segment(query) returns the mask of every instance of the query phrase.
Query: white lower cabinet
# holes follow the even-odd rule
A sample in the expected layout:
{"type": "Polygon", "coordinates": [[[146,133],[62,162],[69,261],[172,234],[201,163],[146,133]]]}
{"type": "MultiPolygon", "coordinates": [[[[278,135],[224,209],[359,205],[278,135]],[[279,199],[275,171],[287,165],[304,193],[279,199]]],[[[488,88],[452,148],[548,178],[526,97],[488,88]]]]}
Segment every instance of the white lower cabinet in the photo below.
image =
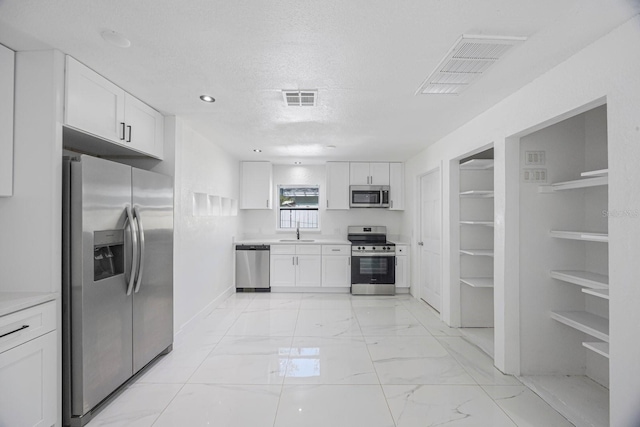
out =
{"type": "Polygon", "coordinates": [[[270,256],[270,285],[272,288],[283,287],[319,287],[321,283],[321,249],[319,245],[272,245],[270,256]]]}
{"type": "Polygon", "coordinates": [[[0,334],[8,334],[0,339],[0,346],[4,351],[0,355],[0,426],[51,426],[57,423],[57,373],[58,369],[57,346],[57,334],[55,330],[55,318],[50,315],[55,312],[55,303],[51,302],[14,313],[0,318],[0,334]]]}
{"type": "Polygon", "coordinates": [[[291,254],[280,255],[271,253],[270,258],[270,287],[290,287],[295,286],[296,280],[296,276],[295,255],[291,254]]]}
{"type": "Polygon", "coordinates": [[[396,249],[395,282],[396,288],[410,288],[409,271],[409,267],[408,246],[404,245],[396,245],[396,249]]]}
{"type": "Polygon", "coordinates": [[[351,286],[351,257],[350,255],[351,245],[322,245],[322,287],[347,288],[351,286]]]}
{"type": "Polygon", "coordinates": [[[321,285],[321,257],[318,255],[296,255],[296,286],[300,287],[303,286],[312,287],[321,285]]]}

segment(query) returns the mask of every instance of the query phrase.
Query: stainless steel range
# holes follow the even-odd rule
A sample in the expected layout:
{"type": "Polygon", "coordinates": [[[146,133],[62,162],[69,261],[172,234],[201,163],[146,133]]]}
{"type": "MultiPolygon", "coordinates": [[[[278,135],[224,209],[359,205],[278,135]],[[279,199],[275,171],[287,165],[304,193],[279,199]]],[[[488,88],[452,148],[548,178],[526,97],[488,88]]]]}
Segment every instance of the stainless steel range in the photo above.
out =
{"type": "Polygon", "coordinates": [[[355,295],[395,295],[395,244],[386,240],[386,226],[348,226],[348,239],[352,242],[351,269],[351,293],[355,295]]]}

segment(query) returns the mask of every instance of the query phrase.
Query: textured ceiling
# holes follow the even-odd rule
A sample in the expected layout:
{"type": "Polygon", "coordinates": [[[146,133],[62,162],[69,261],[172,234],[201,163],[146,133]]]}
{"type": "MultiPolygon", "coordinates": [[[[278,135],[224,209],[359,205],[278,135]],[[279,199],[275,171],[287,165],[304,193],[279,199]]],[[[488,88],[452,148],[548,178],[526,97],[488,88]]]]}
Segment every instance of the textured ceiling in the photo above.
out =
{"type": "Polygon", "coordinates": [[[229,1],[205,0],[75,0],[53,1],[31,0],[0,0],[0,42],[18,51],[52,46],[73,56],[165,114],[181,116],[197,130],[241,159],[266,159],[281,163],[315,163],[326,160],[406,160],[639,12],[639,2],[632,0],[285,0],[270,2],[262,0],[229,1]],[[529,39],[515,48],[474,85],[459,96],[413,96],[419,86],[461,34],[525,36],[529,39]],[[317,108],[285,107],[281,89],[318,89],[317,108]],[[125,50],[106,43],[99,33],[106,29],[122,33],[132,41],[132,46],[125,50]],[[197,97],[207,92],[218,100],[213,104],[204,104],[197,97]],[[252,148],[262,148],[263,154],[253,153],[252,148]]]}

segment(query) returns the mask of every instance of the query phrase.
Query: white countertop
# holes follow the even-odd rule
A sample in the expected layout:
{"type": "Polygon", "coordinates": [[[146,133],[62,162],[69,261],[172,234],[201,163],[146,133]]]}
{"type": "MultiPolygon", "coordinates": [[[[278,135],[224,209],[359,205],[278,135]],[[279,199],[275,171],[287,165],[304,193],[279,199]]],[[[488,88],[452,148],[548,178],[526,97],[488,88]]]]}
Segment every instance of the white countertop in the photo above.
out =
{"type": "Polygon", "coordinates": [[[276,238],[255,239],[239,240],[234,242],[234,244],[269,244],[267,245],[280,244],[284,245],[288,244],[292,244],[323,245],[351,245],[351,242],[346,239],[339,239],[333,238],[327,239],[310,237],[308,238],[303,238],[299,240],[283,238],[282,239],[276,238]]]}
{"type": "Polygon", "coordinates": [[[0,316],[2,316],[46,302],[55,300],[58,296],[58,293],[31,292],[0,292],[0,316]]]}

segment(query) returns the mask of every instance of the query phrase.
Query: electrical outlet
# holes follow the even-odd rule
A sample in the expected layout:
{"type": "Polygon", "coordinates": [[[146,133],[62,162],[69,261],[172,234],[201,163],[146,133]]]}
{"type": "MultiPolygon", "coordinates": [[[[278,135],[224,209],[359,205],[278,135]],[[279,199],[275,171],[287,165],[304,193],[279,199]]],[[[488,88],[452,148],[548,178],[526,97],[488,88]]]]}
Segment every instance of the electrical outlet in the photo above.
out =
{"type": "Polygon", "coordinates": [[[525,151],[525,165],[545,165],[545,151],[525,151]]]}
{"type": "Polygon", "coordinates": [[[532,169],[534,168],[527,168],[523,170],[522,181],[527,183],[531,183],[542,184],[547,182],[547,168],[532,169]]]}

